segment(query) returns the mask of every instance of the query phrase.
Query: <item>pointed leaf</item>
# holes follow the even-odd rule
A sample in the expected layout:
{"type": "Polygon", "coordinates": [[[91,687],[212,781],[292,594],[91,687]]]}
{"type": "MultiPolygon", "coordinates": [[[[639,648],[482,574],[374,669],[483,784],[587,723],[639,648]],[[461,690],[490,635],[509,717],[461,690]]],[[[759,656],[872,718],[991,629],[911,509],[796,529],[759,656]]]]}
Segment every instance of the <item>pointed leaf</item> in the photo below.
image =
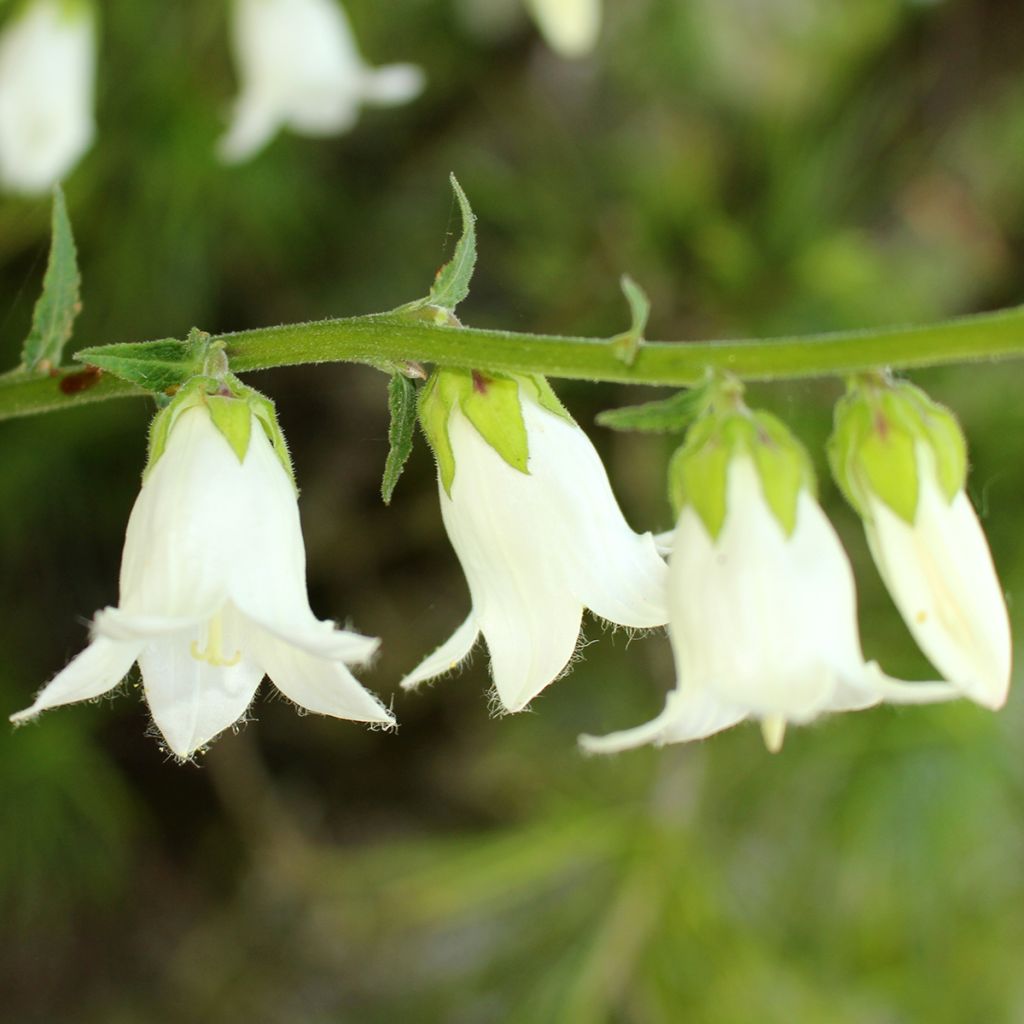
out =
{"type": "Polygon", "coordinates": [[[46,370],[60,365],[64,346],[71,337],[74,320],[80,311],[80,275],[78,270],[76,249],[63,193],[59,186],[54,186],[51,226],[51,246],[41,294],[35,306],[31,329],[23,347],[22,362],[27,370],[46,370]]]}
{"type": "Polygon", "coordinates": [[[528,437],[523,416],[518,382],[509,378],[472,371],[472,389],[461,400],[462,412],[483,438],[507,464],[524,473],[528,473],[528,437]]]}
{"type": "Polygon", "coordinates": [[[622,431],[636,431],[654,433],[666,433],[684,430],[707,406],[708,390],[701,387],[675,393],[668,398],[635,406],[603,411],[597,415],[596,421],[599,425],[622,431]]]}
{"type": "Polygon", "coordinates": [[[181,385],[190,378],[202,372],[209,341],[197,332],[187,340],[167,339],[150,342],[117,344],[87,348],[75,353],[75,360],[97,366],[121,378],[151,391],[162,392],[181,385]]]}
{"type": "Polygon", "coordinates": [[[251,437],[252,423],[252,412],[247,402],[230,396],[215,395],[206,397],[206,402],[213,424],[227,441],[238,458],[240,463],[244,463],[251,437]]]}
{"type": "Polygon", "coordinates": [[[438,271],[428,299],[430,304],[452,312],[467,296],[477,257],[476,248],[475,217],[465,194],[453,173],[450,180],[461,211],[463,230],[451,260],[438,271]]]}
{"type": "Polygon", "coordinates": [[[412,450],[417,414],[416,390],[412,381],[402,373],[394,373],[389,383],[388,396],[390,414],[389,441],[390,447],[386,462],[381,489],[382,498],[385,504],[390,504],[394,490],[412,450]]]}
{"type": "Polygon", "coordinates": [[[642,288],[629,275],[623,275],[620,281],[621,287],[629,305],[631,316],[631,325],[629,330],[613,338],[611,342],[616,356],[619,360],[627,365],[633,365],[643,340],[650,314],[650,300],[642,288]]]}

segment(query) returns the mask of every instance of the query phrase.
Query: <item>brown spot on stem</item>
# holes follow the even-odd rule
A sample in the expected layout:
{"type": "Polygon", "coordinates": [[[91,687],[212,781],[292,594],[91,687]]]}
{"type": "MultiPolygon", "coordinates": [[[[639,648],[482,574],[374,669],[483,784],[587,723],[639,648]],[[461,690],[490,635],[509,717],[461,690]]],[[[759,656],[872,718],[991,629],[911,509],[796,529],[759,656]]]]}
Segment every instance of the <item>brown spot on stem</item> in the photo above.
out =
{"type": "Polygon", "coordinates": [[[59,382],[59,390],[66,395],[76,394],[89,389],[99,382],[103,371],[98,367],[88,365],[85,369],[62,377],[59,382]]]}
{"type": "Polygon", "coordinates": [[[472,379],[474,391],[482,395],[486,395],[488,388],[488,380],[478,371],[474,370],[472,373],[472,379]]]}

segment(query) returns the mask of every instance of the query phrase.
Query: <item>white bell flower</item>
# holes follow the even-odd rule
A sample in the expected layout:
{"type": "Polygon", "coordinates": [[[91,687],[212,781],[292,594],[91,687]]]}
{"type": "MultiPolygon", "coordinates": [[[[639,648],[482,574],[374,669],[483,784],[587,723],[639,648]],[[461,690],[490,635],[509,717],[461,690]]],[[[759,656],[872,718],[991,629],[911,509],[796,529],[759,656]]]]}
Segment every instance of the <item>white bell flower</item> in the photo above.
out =
{"type": "Polygon", "coordinates": [[[391,713],[354,678],[346,666],[369,660],[379,641],[335,628],[333,623],[317,620],[309,606],[305,580],[305,554],[294,485],[287,469],[267,434],[267,423],[241,398],[207,398],[160,414],[173,416],[162,452],[156,449],[129,520],[123,554],[119,606],[102,610],[94,619],[92,643],[42,690],[31,707],[10,717],[18,723],[56,706],[97,697],[115,687],[137,660],[151,713],[170,750],[186,759],[245,714],[265,673],[288,699],[312,712],[385,726],[394,725],[391,713]]]}
{"type": "Polygon", "coordinates": [[[549,46],[561,56],[572,59],[585,56],[595,48],[600,32],[602,17],[601,0],[526,0],[529,9],[549,46]]]}
{"type": "Polygon", "coordinates": [[[316,137],[341,134],[355,125],[361,104],[398,105],[414,99],[422,90],[425,81],[421,69],[411,64],[394,64],[372,69],[362,59],[346,15],[337,0],[234,0],[233,44],[241,85],[229,130],[219,143],[219,153],[224,162],[243,162],[264,147],[282,126],[299,134],[316,137]]]}
{"type": "Polygon", "coordinates": [[[915,519],[910,525],[873,494],[866,495],[865,531],[873,558],[892,597],[918,645],[942,676],[960,687],[964,695],[993,710],[1001,708],[1007,699],[1011,668],[1011,634],[1006,604],[983,530],[971,503],[962,488],[948,501],[938,481],[933,453],[925,444],[917,444],[919,492],[915,519]]]}
{"type": "Polygon", "coordinates": [[[854,381],[836,411],[836,428],[830,443],[830,456],[837,481],[863,519],[869,547],[882,578],[916,642],[941,675],[972,700],[995,711],[1005,703],[1010,685],[1012,640],[1006,604],[982,527],[964,489],[967,472],[966,442],[954,415],[911,384],[875,374],[854,381]]]}
{"type": "Polygon", "coordinates": [[[94,135],[93,97],[95,66],[95,28],[93,7],[82,0],[33,0],[6,25],[0,38],[0,183],[9,190],[27,194],[43,193],[61,180],[90,146],[94,135]]]}
{"type": "Polygon", "coordinates": [[[442,518],[469,585],[473,610],[454,635],[401,682],[406,690],[454,669],[468,654],[481,632],[486,640],[496,693],[505,712],[518,712],[565,670],[577,647],[584,607],[612,623],[642,629],[664,625],[667,617],[664,603],[667,569],[650,534],[636,534],[626,523],[598,454],[584,432],[561,409],[546,383],[537,379],[501,380],[445,370],[433,395],[455,380],[454,395],[440,400],[439,422],[421,404],[421,420],[438,457],[442,518]],[[507,404],[488,405],[504,389],[507,404]]]}
{"type": "MultiPolygon", "coordinates": [[[[700,509],[688,500],[681,509],[669,561],[668,628],[676,665],[677,684],[661,714],[645,725],[602,737],[581,736],[581,746],[590,753],[612,753],[649,743],[660,745],[704,738],[752,717],[760,722],[768,749],[780,750],[787,723],[806,724],[824,713],[867,708],[884,700],[915,704],[958,697],[958,690],[944,683],[905,683],[886,677],[875,663],[865,663],[860,645],[853,573],[838,537],[805,482],[797,483],[791,531],[765,487],[765,467],[745,450],[725,460],[724,519],[714,537],[700,509]]],[[[784,473],[784,489],[796,481],[784,473]]],[[[704,486],[713,486],[710,476],[702,475],[704,486]]]]}

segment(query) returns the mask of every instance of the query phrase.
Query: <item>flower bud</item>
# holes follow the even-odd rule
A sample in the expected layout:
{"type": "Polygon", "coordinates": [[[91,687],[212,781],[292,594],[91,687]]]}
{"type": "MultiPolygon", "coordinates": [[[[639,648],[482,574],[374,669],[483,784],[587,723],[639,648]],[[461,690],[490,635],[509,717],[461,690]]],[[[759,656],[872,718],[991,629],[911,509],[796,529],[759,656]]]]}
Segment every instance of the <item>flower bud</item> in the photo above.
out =
{"type": "Polygon", "coordinates": [[[868,543],[879,572],[916,642],[938,671],[972,700],[997,710],[1006,700],[1010,678],[1011,638],[1005,601],[982,528],[964,489],[967,470],[966,444],[954,415],[911,384],[874,377],[856,380],[836,408],[834,432],[829,444],[830,461],[838,484],[863,519],[868,543]]]}

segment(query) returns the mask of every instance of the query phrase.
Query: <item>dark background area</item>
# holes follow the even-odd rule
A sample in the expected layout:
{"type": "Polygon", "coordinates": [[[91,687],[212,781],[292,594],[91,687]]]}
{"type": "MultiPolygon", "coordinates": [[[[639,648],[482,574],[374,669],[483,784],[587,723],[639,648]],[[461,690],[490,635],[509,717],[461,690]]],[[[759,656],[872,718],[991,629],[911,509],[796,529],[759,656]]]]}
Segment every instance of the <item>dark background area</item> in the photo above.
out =
{"type": "MultiPolygon", "coordinates": [[[[588,619],[586,660],[519,717],[488,717],[486,658],[419,695],[398,694],[397,680],[464,619],[469,596],[440,521],[432,461],[420,443],[389,509],[377,496],[387,444],[386,377],[370,369],[336,365],[252,374],[246,379],[275,398],[299,476],[313,610],[384,638],[382,658],[363,680],[396,707],[397,735],[294,712],[265,682],[245,728],[223,736],[195,766],[170,762],[151,738],[138,686],[0,735],[0,986],[5,1020],[86,1024],[441,1022],[956,1024],[1024,1020],[1024,740],[1019,696],[998,716],[966,703],[845,715],[790,734],[781,755],[769,757],[753,725],[697,745],[585,760],[574,740],[649,719],[674,681],[665,638],[628,639],[588,619]]],[[[346,6],[368,59],[421,63],[429,80],[423,98],[401,109],[366,111],[353,133],[321,142],[283,135],[248,165],[225,169],[212,155],[234,88],[223,4],[109,0],[102,5],[96,144],[66,184],[85,286],[77,347],[385,310],[424,294],[459,225],[446,177],[457,173],[477,212],[481,259],[463,321],[517,330],[612,335],[628,322],[617,278],[629,271],[652,296],[651,338],[742,337],[924,320],[1020,302],[1024,230],[1024,11],[1011,0],[609,0],[598,52],[577,63],[557,58],[511,0],[349,0],[346,6]],[[506,29],[475,35],[460,8],[508,6],[506,29]]],[[[125,399],[0,427],[0,697],[14,712],[83,645],[92,611],[115,601],[120,547],[143,465],[149,403],[125,399]]],[[[1020,367],[1011,363],[921,372],[912,378],[961,415],[972,450],[971,486],[1016,618],[1023,582],[1024,413],[1020,367]]],[[[813,450],[823,496],[857,568],[865,655],[912,679],[931,675],[876,577],[858,523],[829,480],[822,450],[842,381],[752,387],[751,399],[781,414],[813,450]]],[[[595,412],[653,392],[554,382],[600,449],[629,521],[639,530],[671,526],[663,480],[671,439],[612,435],[592,425],[595,412]]],[[[0,199],[0,342],[14,366],[46,260],[49,201],[0,199]]]]}

